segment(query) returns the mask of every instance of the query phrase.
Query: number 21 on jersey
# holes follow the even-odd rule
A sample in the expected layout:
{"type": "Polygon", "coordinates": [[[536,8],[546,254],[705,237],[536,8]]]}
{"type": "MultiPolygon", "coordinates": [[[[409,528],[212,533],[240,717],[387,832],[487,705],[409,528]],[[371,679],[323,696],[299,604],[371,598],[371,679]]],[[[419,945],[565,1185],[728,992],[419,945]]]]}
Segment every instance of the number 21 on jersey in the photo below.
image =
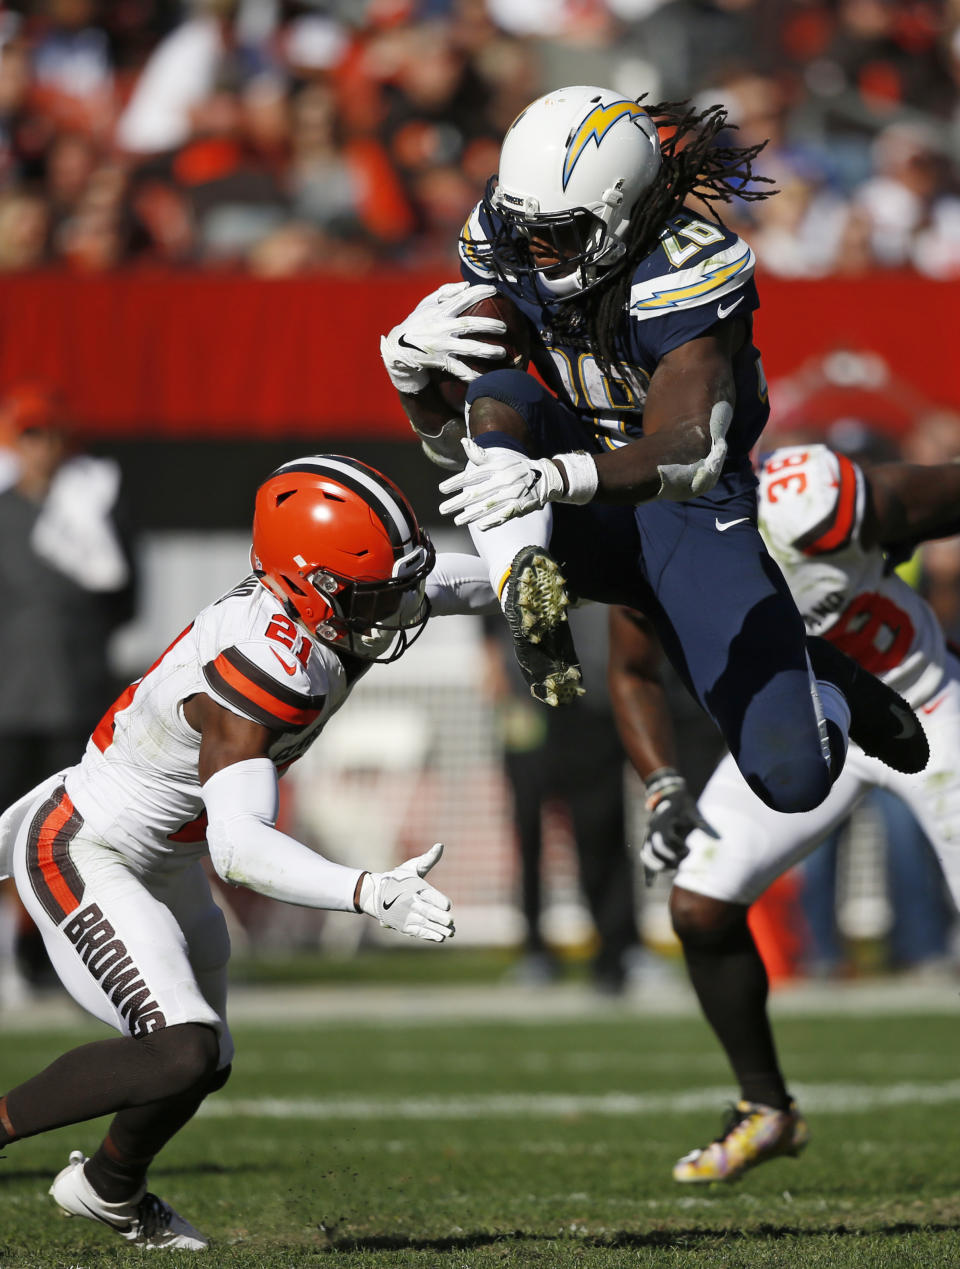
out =
{"type": "Polygon", "coordinates": [[[306,669],[312,647],[311,641],[304,635],[300,631],[293,621],[281,614],[275,614],[271,619],[265,632],[266,637],[279,643],[284,647],[292,652],[301,665],[306,669]]]}

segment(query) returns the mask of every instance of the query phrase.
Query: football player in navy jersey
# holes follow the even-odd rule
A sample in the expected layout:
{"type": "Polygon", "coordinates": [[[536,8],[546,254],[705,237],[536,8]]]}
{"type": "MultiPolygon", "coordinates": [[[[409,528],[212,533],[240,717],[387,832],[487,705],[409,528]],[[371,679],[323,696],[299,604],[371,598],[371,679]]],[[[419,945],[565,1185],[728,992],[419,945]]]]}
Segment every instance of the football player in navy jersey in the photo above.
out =
{"type": "Polygon", "coordinates": [[[418,399],[436,368],[467,380],[465,466],[441,483],[442,511],[469,527],[513,633],[517,656],[535,697],[561,705],[583,690],[565,612],[571,596],[625,604],[648,615],[667,654],[695,697],[717,724],[750,788],[773,809],[796,813],[820,804],[843,765],[848,733],[887,763],[905,769],[922,768],[928,753],[921,726],[901,698],[833,650],[806,638],[803,621],[757,530],[756,480],[748,456],[768,417],[767,393],[759,354],[752,341],[752,314],[758,306],[752,250],[734,232],[685,205],[695,196],[704,206],[768,196],[753,183],[752,166],[760,147],[735,148],[717,142],[728,121],[719,106],[698,113],[671,106],[645,107],[607,88],[580,86],[556,90],[532,103],[512,124],[502,144],[499,169],[464,228],[459,246],[464,283],[434,291],[382,341],[384,363],[416,427],[418,399]],[[502,355],[503,349],[469,336],[505,332],[505,324],[465,311],[496,292],[509,296],[529,321],[535,377],[518,369],[476,374],[463,358],[502,355]]]}

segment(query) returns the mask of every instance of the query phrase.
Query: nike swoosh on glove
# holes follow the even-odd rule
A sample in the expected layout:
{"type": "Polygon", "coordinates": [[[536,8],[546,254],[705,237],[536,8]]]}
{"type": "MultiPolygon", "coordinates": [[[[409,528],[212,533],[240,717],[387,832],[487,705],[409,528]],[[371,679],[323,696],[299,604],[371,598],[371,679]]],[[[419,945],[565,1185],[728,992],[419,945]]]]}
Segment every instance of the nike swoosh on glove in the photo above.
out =
{"type": "Polygon", "coordinates": [[[459,525],[475,523],[479,529],[485,530],[538,509],[553,501],[583,504],[591,500],[597,491],[598,477],[596,463],[589,453],[578,451],[566,452],[551,458],[535,459],[515,450],[498,447],[482,448],[470,437],[461,441],[468,460],[465,469],[439,483],[440,493],[456,495],[440,504],[440,513],[454,516],[454,522],[459,525]]]}
{"type": "Polygon", "coordinates": [[[465,282],[445,284],[421,300],[412,313],[381,339],[380,352],[391,381],[398,391],[414,395],[427,385],[429,370],[436,369],[469,383],[480,374],[460,359],[474,357],[496,360],[505,357],[505,346],[469,338],[472,334],[506,335],[506,323],[498,319],[480,316],[462,316],[464,311],[480,301],[497,295],[496,288],[488,285],[476,285],[465,282]]]}
{"type": "Polygon", "coordinates": [[[483,448],[469,437],[462,442],[468,461],[465,469],[440,482],[440,493],[456,495],[439,504],[441,514],[453,515],[456,525],[476,524],[481,529],[491,528],[510,519],[541,508],[549,501],[557,500],[563,494],[563,480],[559,469],[551,459],[533,459],[515,450],[497,447],[483,448]]]}
{"type": "Polygon", "coordinates": [[[438,842],[424,854],[406,861],[387,873],[367,873],[362,882],[359,904],[362,911],[379,920],[381,926],[394,929],[403,934],[428,941],[443,942],[455,934],[450,899],[422,879],[441,858],[444,846],[438,842]]]}
{"type": "Polygon", "coordinates": [[[662,768],[650,775],[646,784],[648,817],[644,839],[639,853],[647,884],[651,883],[655,874],[667,870],[675,870],[690,852],[685,840],[693,830],[700,829],[715,839],[719,836],[701,815],[683,777],[672,768],[662,768]]]}

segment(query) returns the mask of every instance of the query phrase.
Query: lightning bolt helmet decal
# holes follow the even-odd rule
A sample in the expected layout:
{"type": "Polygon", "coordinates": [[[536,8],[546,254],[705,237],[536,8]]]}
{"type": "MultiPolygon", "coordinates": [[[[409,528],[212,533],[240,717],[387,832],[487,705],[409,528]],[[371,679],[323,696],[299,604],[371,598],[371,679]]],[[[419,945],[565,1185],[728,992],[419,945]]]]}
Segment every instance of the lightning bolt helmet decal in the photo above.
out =
{"type": "Polygon", "coordinates": [[[571,137],[567,145],[562,172],[562,187],[565,192],[577,161],[583,153],[591,139],[595,140],[598,148],[610,129],[621,119],[633,120],[647,113],[636,102],[624,99],[607,105],[597,104],[587,115],[571,137]]]}
{"type": "MultiPolygon", "coordinates": [[[[491,218],[492,232],[483,263],[509,286],[522,286],[524,278],[536,277],[536,285],[558,297],[584,293],[605,280],[604,270],[623,257],[629,220],[638,202],[656,180],[662,163],[657,129],[652,118],[639,102],[626,98],[619,90],[587,85],[576,85],[551,91],[526,107],[508,130],[501,148],[498,174],[489,181],[483,203],[491,218]],[[529,248],[534,237],[552,248],[537,255],[529,248]]],[[[470,243],[461,238],[461,250],[470,253],[470,243]]]]}

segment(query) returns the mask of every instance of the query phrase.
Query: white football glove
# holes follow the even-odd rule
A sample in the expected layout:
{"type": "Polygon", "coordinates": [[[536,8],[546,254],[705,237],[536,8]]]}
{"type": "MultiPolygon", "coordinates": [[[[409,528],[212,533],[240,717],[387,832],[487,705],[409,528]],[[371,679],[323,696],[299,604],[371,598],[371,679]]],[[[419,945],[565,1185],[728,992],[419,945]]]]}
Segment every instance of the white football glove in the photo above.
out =
{"type": "Polygon", "coordinates": [[[408,317],[381,338],[380,352],[391,381],[398,391],[414,395],[427,385],[429,369],[438,369],[466,382],[476,379],[479,373],[459,359],[466,356],[496,360],[505,356],[504,346],[468,338],[475,334],[505,335],[507,330],[506,324],[499,319],[479,316],[461,316],[464,310],[478,302],[496,295],[496,288],[489,285],[474,285],[465,281],[443,285],[422,300],[408,317]]]}
{"type": "Polygon", "coordinates": [[[443,844],[437,843],[423,855],[406,861],[390,871],[382,873],[367,873],[362,880],[358,904],[362,911],[378,920],[382,926],[394,929],[403,934],[428,941],[443,942],[455,933],[450,899],[422,880],[443,854],[443,844]]]}
{"type": "Polygon", "coordinates": [[[468,461],[465,469],[439,483],[440,493],[455,495],[439,505],[441,514],[453,515],[456,525],[476,524],[480,530],[494,527],[508,520],[541,508],[551,501],[586,503],[594,496],[597,486],[597,469],[593,458],[586,453],[574,452],[558,455],[564,466],[563,473],[552,458],[535,459],[514,450],[499,447],[484,449],[469,437],[462,442],[468,461]]]}
{"type": "Polygon", "coordinates": [[[648,814],[644,840],[639,853],[643,866],[646,884],[650,885],[656,873],[677,868],[690,851],[685,840],[694,829],[700,829],[715,839],[720,837],[701,815],[683,777],[674,768],[664,767],[651,774],[646,783],[646,807],[648,814]]]}
{"type": "Polygon", "coordinates": [[[727,401],[717,401],[712,409],[710,420],[711,449],[703,459],[687,464],[670,464],[658,466],[662,486],[656,497],[663,500],[683,501],[700,496],[713,488],[719,480],[728,450],[726,435],[733,418],[733,408],[727,401]]]}

